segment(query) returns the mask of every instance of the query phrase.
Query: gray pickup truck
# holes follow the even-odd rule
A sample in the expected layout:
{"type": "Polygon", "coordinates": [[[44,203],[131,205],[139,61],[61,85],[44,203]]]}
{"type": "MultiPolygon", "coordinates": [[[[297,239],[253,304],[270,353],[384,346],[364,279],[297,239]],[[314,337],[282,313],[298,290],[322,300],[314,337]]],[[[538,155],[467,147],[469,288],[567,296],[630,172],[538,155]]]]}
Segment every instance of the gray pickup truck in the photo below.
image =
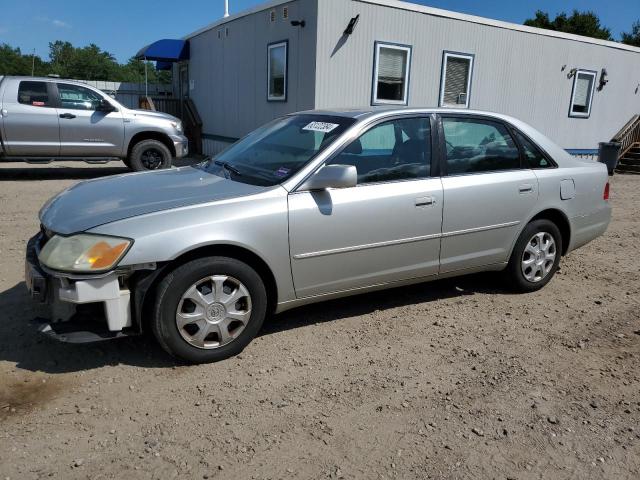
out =
{"type": "Polygon", "coordinates": [[[130,169],[137,171],[167,168],[171,166],[172,158],[180,158],[188,154],[188,140],[184,135],[181,121],[168,114],[146,110],[134,110],[126,108],[102,92],[83,83],[56,78],[41,78],[0,76],[0,161],[25,161],[33,163],[48,162],[55,160],[78,160],[90,162],[104,162],[121,159],[130,169]]]}

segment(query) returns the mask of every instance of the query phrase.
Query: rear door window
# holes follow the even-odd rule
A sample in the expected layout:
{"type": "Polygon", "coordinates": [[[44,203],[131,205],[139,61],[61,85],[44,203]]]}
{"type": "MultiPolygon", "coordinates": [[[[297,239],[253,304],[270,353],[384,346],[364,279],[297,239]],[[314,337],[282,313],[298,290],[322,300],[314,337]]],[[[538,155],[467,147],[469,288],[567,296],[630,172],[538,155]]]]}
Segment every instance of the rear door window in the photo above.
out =
{"type": "Polygon", "coordinates": [[[442,123],[446,145],[446,153],[447,171],[449,175],[490,172],[515,169],[520,169],[520,156],[519,151],[513,139],[505,126],[500,123],[482,119],[444,117],[442,123]]]}
{"type": "Polygon", "coordinates": [[[47,84],[46,82],[32,81],[21,81],[18,88],[18,102],[21,104],[39,107],[51,107],[52,105],[48,91],[47,84]]]}

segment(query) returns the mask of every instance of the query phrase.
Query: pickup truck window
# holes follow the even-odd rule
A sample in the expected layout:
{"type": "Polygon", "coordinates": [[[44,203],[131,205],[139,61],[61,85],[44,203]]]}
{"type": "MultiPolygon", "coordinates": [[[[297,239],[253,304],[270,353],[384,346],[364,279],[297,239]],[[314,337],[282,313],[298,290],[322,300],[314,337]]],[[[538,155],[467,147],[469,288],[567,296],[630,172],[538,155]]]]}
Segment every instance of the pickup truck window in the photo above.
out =
{"type": "Polygon", "coordinates": [[[45,82],[30,81],[21,81],[18,90],[18,102],[22,104],[40,107],[50,107],[51,105],[50,99],[48,94],[47,85],[45,82]]]}
{"type": "Polygon", "coordinates": [[[95,110],[97,106],[103,98],[98,94],[87,88],[76,85],[57,83],[61,107],[62,108],[66,109],[85,110],[95,110]]]}

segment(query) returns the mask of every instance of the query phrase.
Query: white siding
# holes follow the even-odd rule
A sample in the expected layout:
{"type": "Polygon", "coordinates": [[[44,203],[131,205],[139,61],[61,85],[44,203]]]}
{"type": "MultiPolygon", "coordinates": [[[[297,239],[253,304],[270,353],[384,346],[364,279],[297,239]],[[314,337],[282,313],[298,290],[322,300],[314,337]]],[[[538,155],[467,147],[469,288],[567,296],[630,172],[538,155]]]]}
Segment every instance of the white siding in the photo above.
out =
{"type": "Polygon", "coordinates": [[[533,125],[565,148],[597,148],[597,142],[607,141],[635,114],[640,112],[640,53],[605,46],[476,23],[355,0],[319,0],[315,108],[370,106],[371,97],[374,41],[382,41],[413,46],[410,77],[409,106],[438,106],[443,51],[453,51],[475,55],[469,108],[499,112],[514,116],[533,125]],[[573,80],[566,75],[574,68],[598,71],[607,68],[609,83],[602,91],[595,91],[590,119],[572,118],[568,116],[573,80]],[[353,34],[346,38],[341,35],[350,19],[358,14],[360,20],[353,34]]]}
{"type": "Polygon", "coordinates": [[[315,0],[296,0],[276,7],[276,22],[270,23],[268,9],[237,18],[201,33],[190,39],[191,58],[189,64],[189,75],[194,87],[189,96],[194,100],[203,121],[203,132],[208,135],[238,138],[264,123],[285,113],[314,108],[316,28],[316,12],[317,4],[315,0]],[[288,89],[286,102],[267,102],[267,44],[288,39],[288,89]],[[290,20],[303,19],[307,22],[305,28],[290,26],[290,20]],[[288,7],[289,18],[284,19],[281,12],[284,6],[288,7]],[[222,38],[217,38],[220,30],[222,38]]]}

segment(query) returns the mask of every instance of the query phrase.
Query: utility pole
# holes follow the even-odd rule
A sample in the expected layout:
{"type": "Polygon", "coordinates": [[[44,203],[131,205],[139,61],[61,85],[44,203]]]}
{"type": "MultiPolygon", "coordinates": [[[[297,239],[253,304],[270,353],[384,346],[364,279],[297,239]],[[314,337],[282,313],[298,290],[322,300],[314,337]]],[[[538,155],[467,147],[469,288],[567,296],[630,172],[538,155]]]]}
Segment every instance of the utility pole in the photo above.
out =
{"type": "Polygon", "coordinates": [[[35,48],[33,49],[32,58],[32,70],[31,74],[32,78],[34,76],[35,66],[35,48]]]}
{"type": "Polygon", "coordinates": [[[229,0],[224,0],[224,18],[229,17],[229,0]]]}

